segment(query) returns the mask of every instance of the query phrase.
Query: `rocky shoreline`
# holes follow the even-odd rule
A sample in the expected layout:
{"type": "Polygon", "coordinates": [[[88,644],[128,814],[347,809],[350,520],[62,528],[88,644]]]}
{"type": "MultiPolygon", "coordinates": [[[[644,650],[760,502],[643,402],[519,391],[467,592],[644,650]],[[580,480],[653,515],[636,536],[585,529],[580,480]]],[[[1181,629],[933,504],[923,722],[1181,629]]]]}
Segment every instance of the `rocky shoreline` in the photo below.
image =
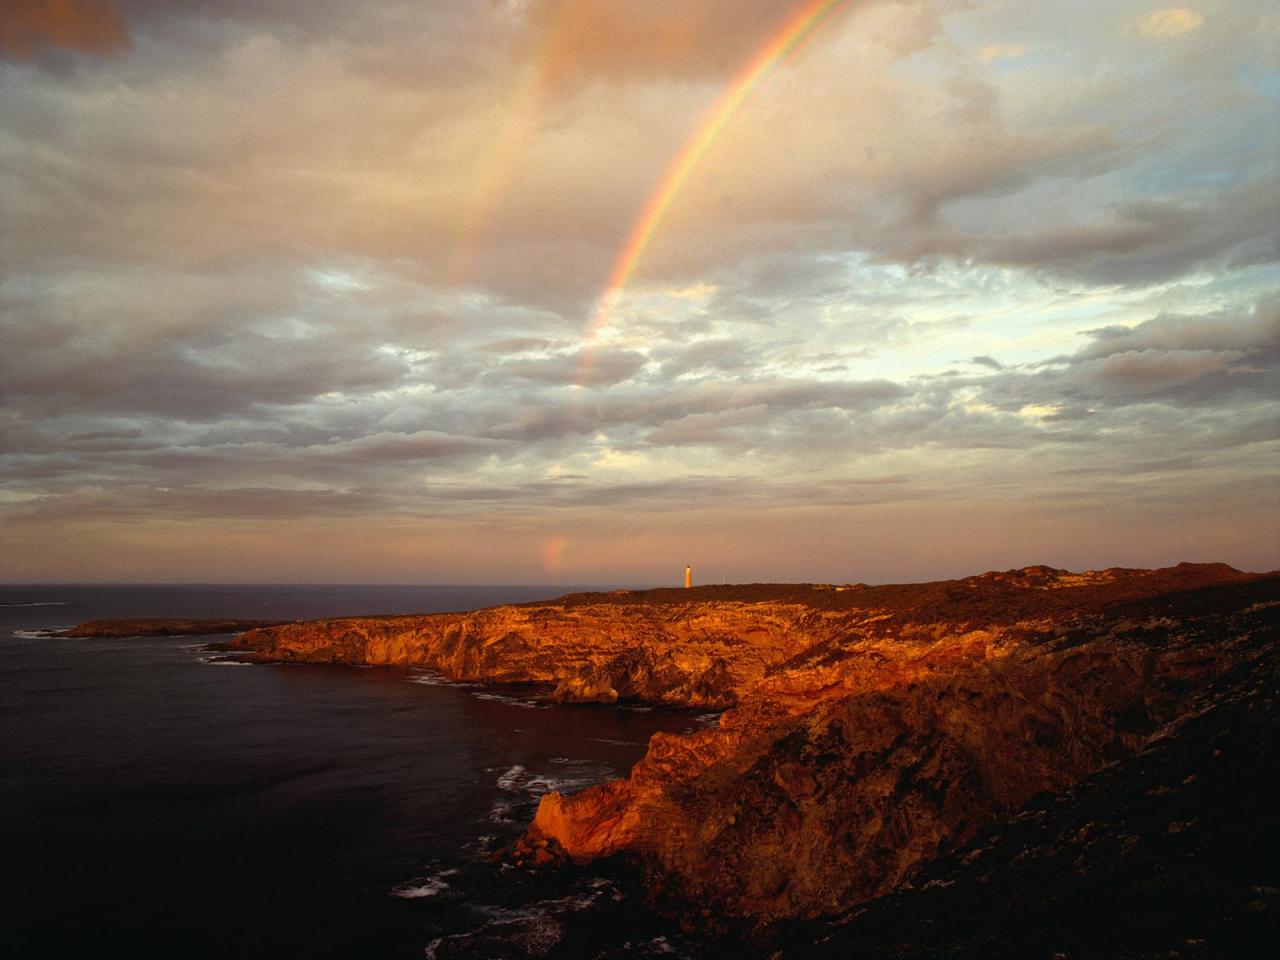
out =
{"type": "Polygon", "coordinates": [[[1204,868],[1178,858],[1191,830],[1239,844],[1251,830],[1264,850],[1277,834],[1261,792],[1274,782],[1276,654],[1280,639],[1280,574],[1245,574],[1223,565],[1184,565],[1160,570],[1067,571],[1034,567],[938,583],[883,586],[764,585],[590,594],[461,614],[339,619],[248,629],[229,645],[240,656],[254,661],[401,665],[429,668],[453,680],[550,684],[555,699],[568,702],[628,700],[724,710],[718,725],[685,736],[656,734],[630,776],[568,796],[548,794],[512,858],[531,867],[622,856],[642,867],[652,899],[703,930],[740,932],[776,945],[783,956],[840,955],[984,956],[1055,944],[1052,923],[1035,935],[991,937],[969,917],[978,906],[997,912],[1013,932],[1049,900],[1087,897],[1091,875],[1121,903],[1124,884],[1147,882],[1114,865],[1139,849],[1156,875],[1179,878],[1160,894],[1168,930],[1149,924],[1133,933],[1135,956],[1147,954],[1141,939],[1226,946],[1277,920],[1276,872],[1240,850],[1240,862],[1254,865],[1224,887],[1215,879],[1234,851],[1199,847],[1204,868]],[[1235,736],[1253,752],[1235,776],[1243,793],[1233,816],[1220,788],[1173,818],[1161,797],[1194,793],[1195,782],[1218,783],[1212,743],[1235,736]],[[1200,910],[1178,907],[1184,894],[1240,921],[1209,923],[1200,910]],[[1177,928],[1179,917],[1199,918],[1185,937],[1177,928]]]}

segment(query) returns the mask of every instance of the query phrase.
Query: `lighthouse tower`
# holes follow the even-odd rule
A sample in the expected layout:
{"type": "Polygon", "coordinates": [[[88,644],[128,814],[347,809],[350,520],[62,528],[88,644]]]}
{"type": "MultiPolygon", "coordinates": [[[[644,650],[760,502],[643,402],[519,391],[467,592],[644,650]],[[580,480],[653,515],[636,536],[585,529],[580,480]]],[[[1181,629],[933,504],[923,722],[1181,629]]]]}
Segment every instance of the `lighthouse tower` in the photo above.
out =
{"type": "Polygon", "coordinates": [[[686,565],[684,579],[684,586],[687,590],[692,587],[692,570],[691,565],[686,565]]]}

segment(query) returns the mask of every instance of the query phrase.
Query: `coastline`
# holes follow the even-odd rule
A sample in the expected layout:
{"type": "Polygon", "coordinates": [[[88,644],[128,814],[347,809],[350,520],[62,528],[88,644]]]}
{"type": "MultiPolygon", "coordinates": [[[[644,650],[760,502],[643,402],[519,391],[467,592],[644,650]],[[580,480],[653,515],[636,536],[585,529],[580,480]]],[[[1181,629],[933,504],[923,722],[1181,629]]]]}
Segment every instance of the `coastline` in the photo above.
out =
{"type": "MultiPolygon", "coordinates": [[[[619,856],[640,866],[652,900],[696,929],[770,937],[781,928],[804,942],[837,918],[912,897],[913,884],[960,856],[960,867],[983,862],[982,843],[1046,796],[1064,798],[1126,764],[1140,768],[1149,751],[1178,736],[1192,716],[1251,695],[1276,657],[1280,575],[1244,574],[1219,565],[1184,565],[1157,571],[1115,570],[1076,574],[1040,566],[932,584],[840,589],[818,585],[781,585],[580,595],[464,613],[297,622],[248,630],[225,647],[250,662],[415,665],[457,682],[540,683],[560,702],[627,702],[725,710],[716,725],[687,735],[657,734],[630,775],[572,795],[549,793],[509,859],[533,868],[619,856]]],[[[938,881],[971,891],[977,881],[944,878],[938,881]]]]}

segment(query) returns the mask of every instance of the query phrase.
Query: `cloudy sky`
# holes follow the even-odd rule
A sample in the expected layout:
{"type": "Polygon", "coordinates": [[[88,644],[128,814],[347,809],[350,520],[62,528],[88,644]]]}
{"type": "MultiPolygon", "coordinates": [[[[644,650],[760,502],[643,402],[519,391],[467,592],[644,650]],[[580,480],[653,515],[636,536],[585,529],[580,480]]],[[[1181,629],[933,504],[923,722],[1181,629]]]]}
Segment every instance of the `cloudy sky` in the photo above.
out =
{"type": "Polygon", "coordinates": [[[1220,559],[1251,570],[1280,567],[1280,20],[1273,0],[1073,0],[1069,4],[1010,0],[455,0],[351,3],[334,0],[8,0],[0,14],[0,580],[677,583],[688,561],[700,580],[906,581],[1042,562],[1076,569],[1220,559]]]}

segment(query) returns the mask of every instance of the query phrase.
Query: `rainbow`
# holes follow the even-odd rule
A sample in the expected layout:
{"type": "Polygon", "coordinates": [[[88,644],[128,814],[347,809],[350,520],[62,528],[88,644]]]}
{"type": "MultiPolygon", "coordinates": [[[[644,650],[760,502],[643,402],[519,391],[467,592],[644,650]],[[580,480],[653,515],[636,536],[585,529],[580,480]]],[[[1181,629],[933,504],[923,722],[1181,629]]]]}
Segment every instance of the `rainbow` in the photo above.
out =
{"type": "Polygon", "coordinates": [[[615,261],[586,333],[587,343],[580,357],[577,386],[585,386],[595,359],[595,340],[609,322],[618,300],[673,202],[694,170],[740,109],[772,71],[809,37],[811,33],[850,0],[810,0],[786,21],[737,73],[720,97],[710,108],[666,168],[642,210],[615,261]]]}
{"type": "Polygon", "coordinates": [[[454,289],[462,287],[468,278],[479,248],[483,232],[519,168],[521,154],[535,131],[551,86],[547,71],[540,68],[531,74],[508,108],[508,119],[494,149],[489,153],[489,161],[474,184],[459,228],[453,256],[445,277],[446,286],[454,289]]]}
{"type": "Polygon", "coordinates": [[[577,9],[573,4],[563,3],[559,8],[555,19],[534,60],[535,65],[507,105],[504,124],[492,147],[486,151],[487,163],[480,166],[464,207],[456,233],[452,258],[445,273],[445,287],[455,289],[461,288],[469,278],[485,231],[502,199],[521,168],[520,162],[527,146],[537,132],[538,125],[557,89],[564,79],[564,47],[576,25],[574,18],[577,9]]]}

